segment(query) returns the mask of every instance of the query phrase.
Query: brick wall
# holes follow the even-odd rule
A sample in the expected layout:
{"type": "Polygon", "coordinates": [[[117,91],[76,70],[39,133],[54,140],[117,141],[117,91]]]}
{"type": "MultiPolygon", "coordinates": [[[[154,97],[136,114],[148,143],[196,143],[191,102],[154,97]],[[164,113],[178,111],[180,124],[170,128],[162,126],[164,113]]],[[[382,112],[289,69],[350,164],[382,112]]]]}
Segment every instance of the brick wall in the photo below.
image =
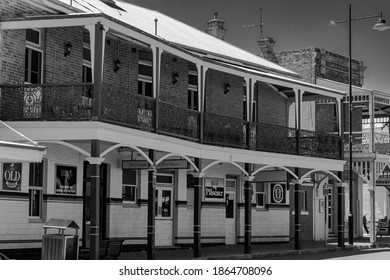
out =
{"type": "Polygon", "coordinates": [[[187,61],[167,53],[163,53],[161,63],[161,71],[160,94],[160,100],[163,101],[168,102],[181,107],[187,108],[188,77],[189,65],[187,61]],[[178,82],[175,84],[172,83],[172,77],[173,73],[178,73],[178,82]]]}
{"type": "MultiPolygon", "coordinates": [[[[314,47],[301,49],[300,50],[284,51],[276,54],[279,64],[302,75],[302,80],[315,84],[318,77],[335,81],[348,84],[349,62],[348,57],[341,55],[322,49],[314,47]]],[[[363,86],[364,82],[364,72],[366,68],[361,61],[353,59],[352,62],[352,84],[358,86],[363,86]]]]}
{"type": "Polygon", "coordinates": [[[243,115],[243,92],[244,78],[220,72],[215,70],[209,69],[206,74],[206,81],[205,104],[205,112],[234,118],[238,119],[242,119],[243,115]],[[225,83],[230,83],[230,90],[228,93],[224,94],[224,87],[225,83]]]}
{"type": "Polygon", "coordinates": [[[318,132],[323,132],[327,133],[334,132],[338,132],[338,126],[337,117],[336,104],[318,104],[317,102],[316,106],[316,110],[315,119],[316,117],[315,126],[315,130],[318,132]]]}
{"type": "MultiPolygon", "coordinates": [[[[0,51],[1,55],[0,60],[0,83],[20,83],[24,82],[24,67],[25,45],[25,30],[4,30],[0,36],[0,51]]],[[[0,3],[0,20],[8,20],[23,17],[27,15],[40,15],[48,13],[46,11],[41,11],[30,5],[26,1],[16,0],[2,0],[0,3]]]]}
{"type": "Polygon", "coordinates": [[[59,84],[70,83],[82,83],[83,44],[83,32],[84,28],[80,27],[72,27],[70,28],[51,28],[45,29],[43,40],[44,44],[43,55],[43,83],[55,83],[59,84]],[[72,45],[72,50],[70,54],[65,57],[64,52],[64,45],[69,41],[72,45]]]}
{"type": "Polygon", "coordinates": [[[258,81],[257,92],[257,98],[258,122],[284,126],[287,126],[288,115],[287,114],[287,104],[286,100],[273,89],[266,84],[258,81]]]}
{"type": "Polygon", "coordinates": [[[311,83],[315,83],[315,61],[316,53],[314,49],[310,48],[305,49],[288,51],[284,51],[276,54],[278,60],[278,64],[297,73],[301,74],[302,80],[311,83]]]}

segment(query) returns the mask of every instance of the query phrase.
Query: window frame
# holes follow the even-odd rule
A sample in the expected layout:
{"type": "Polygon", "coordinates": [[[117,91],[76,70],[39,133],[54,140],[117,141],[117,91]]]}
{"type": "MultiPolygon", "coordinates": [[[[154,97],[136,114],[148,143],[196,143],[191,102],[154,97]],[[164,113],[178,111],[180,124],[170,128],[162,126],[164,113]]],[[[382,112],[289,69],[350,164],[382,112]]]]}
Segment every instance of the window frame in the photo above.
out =
{"type": "Polygon", "coordinates": [[[175,175],[172,173],[162,173],[158,172],[156,175],[156,184],[161,185],[171,186],[175,185],[175,175]],[[171,177],[172,179],[170,183],[163,182],[159,182],[158,179],[160,177],[171,177]]]}
{"type": "Polygon", "coordinates": [[[29,175],[28,179],[29,191],[29,195],[28,216],[30,221],[36,221],[41,222],[43,219],[43,197],[45,177],[46,174],[45,169],[45,161],[37,163],[29,163],[29,175]],[[34,214],[35,210],[35,198],[34,191],[37,191],[39,199],[38,204],[38,214],[36,215],[34,214]],[[36,166],[41,165],[38,167],[40,170],[38,175],[35,174],[36,166]],[[38,182],[37,183],[35,178],[39,176],[38,182]],[[31,170],[34,165],[34,171],[31,170]],[[31,177],[34,173],[34,177],[32,179],[31,177]]]}
{"type": "Polygon", "coordinates": [[[139,73],[139,65],[147,66],[152,68],[152,74],[153,72],[153,64],[151,61],[145,60],[139,60],[138,63],[138,94],[148,97],[153,97],[153,74],[150,76],[144,75],[139,73]],[[150,96],[148,93],[147,95],[146,84],[150,84],[151,88],[151,91],[150,96]],[[141,85],[141,94],[140,91],[140,83],[141,85]]]}
{"type": "Polygon", "coordinates": [[[24,67],[25,75],[24,79],[26,84],[41,84],[42,83],[43,71],[43,57],[42,36],[42,32],[40,29],[28,28],[30,29],[26,29],[25,48],[26,52],[25,53],[25,63],[24,67]],[[38,80],[37,83],[32,83],[31,81],[32,65],[32,58],[33,52],[37,52],[40,55],[38,68],[39,68],[37,72],[38,76],[38,80]],[[39,43],[37,44],[31,41],[27,41],[27,30],[33,30],[39,32],[39,43]],[[26,73],[27,71],[27,75],[26,77],[26,73]],[[26,64],[27,61],[27,66],[26,64]]]}
{"type": "Polygon", "coordinates": [[[264,182],[255,182],[255,191],[254,189],[255,198],[256,208],[259,209],[265,209],[267,205],[267,184],[264,182]],[[258,201],[258,195],[261,194],[263,195],[263,205],[260,205],[258,201]],[[258,191],[258,184],[262,184],[263,190],[264,191],[258,191]]]}
{"type": "Polygon", "coordinates": [[[190,76],[196,76],[196,80],[198,81],[198,75],[197,71],[191,70],[188,73],[188,85],[187,108],[192,110],[199,111],[199,98],[198,83],[194,84],[190,83],[190,76]]]}
{"type": "Polygon", "coordinates": [[[131,169],[122,169],[122,203],[125,204],[129,204],[133,205],[137,203],[138,199],[138,195],[139,191],[138,189],[139,181],[139,177],[140,177],[137,170],[131,169]],[[136,178],[135,179],[135,185],[126,183],[124,181],[123,174],[124,176],[123,172],[134,172],[136,178]],[[125,199],[125,189],[128,188],[134,189],[134,200],[131,200],[125,199]]]}

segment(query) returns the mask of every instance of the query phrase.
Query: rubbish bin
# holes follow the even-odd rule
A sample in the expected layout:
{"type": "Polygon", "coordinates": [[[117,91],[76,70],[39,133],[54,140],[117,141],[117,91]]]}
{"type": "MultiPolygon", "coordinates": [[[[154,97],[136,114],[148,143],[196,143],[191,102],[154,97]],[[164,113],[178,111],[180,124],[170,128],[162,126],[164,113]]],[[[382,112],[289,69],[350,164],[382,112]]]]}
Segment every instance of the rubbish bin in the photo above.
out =
{"type": "Polygon", "coordinates": [[[42,240],[42,260],[77,260],[78,258],[79,238],[78,233],[79,227],[73,220],[55,219],[51,219],[43,226],[44,230],[44,234],[42,240]],[[76,235],[65,234],[65,230],[69,228],[76,229],[76,235]],[[53,234],[48,234],[47,231],[52,229],[58,230],[58,233],[53,234]]]}

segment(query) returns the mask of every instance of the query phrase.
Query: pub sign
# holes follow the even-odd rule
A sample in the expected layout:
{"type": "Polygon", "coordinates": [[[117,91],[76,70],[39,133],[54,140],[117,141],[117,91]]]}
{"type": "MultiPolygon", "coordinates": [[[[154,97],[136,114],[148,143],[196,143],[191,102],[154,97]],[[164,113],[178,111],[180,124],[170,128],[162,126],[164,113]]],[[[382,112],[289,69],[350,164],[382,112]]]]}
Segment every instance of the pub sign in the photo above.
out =
{"type": "Polygon", "coordinates": [[[21,191],[21,185],[22,167],[22,163],[3,163],[3,175],[3,190],[10,191],[21,191]]]}
{"type": "Polygon", "coordinates": [[[273,204],[286,204],[286,184],[284,183],[271,183],[270,186],[270,203],[273,204]]]}
{"type": "Polygon", "coordinates": [[[225,191],[224,184],[224,179],[220,178],[205,178],[204,181],[204,190],[205,200],[210,201],[219,201],[223,202],[224,200],[224,195],[225,191]]]}

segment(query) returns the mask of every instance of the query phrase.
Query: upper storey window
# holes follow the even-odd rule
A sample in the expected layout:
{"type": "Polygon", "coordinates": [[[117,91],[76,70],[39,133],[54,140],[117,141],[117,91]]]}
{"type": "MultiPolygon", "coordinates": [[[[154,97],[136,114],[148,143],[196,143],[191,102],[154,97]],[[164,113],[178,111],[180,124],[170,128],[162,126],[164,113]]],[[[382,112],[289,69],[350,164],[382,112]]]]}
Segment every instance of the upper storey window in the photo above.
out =
{"type": "Polygon", "coordinates": [[[26,29],[26,41],[25,64],[25,82],[33,84],[40,84],[42,79],[42,46],[41,31],[34,29],[26,29]]]}
{"type": "Polygon", "coordinates": [[[153,97],[153,90],[152,83],[153,71],[152,62],[144,60],[140,60],[138,66],[138,94],[144,95],[149,97],[153,97]]]}
{"type": "Polygon", "coordinates": [[[198,111],[198,81],[197,72],[195,71],[189,71],[188,80],[188,108],[194,110],[198,111]]]}

